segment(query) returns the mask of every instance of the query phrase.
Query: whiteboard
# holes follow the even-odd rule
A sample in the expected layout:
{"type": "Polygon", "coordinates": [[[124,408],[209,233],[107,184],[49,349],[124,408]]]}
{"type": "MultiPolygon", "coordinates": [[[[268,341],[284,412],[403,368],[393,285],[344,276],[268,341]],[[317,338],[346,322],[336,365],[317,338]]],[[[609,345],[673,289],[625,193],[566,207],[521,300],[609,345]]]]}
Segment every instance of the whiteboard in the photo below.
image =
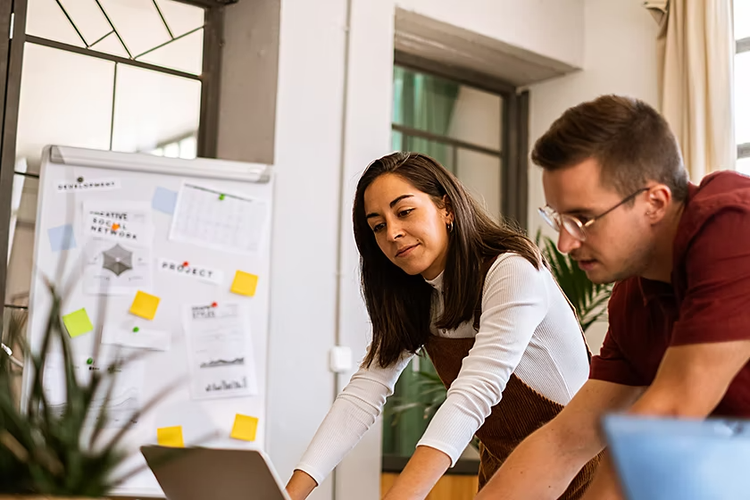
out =
{"type": "MultiPolygon", "coordinates": [[[[184,445],[263,449],[265,445],[271,215],[273,184],[270,166],[205,159],[186,160],[48,145],[44,150],[40,178],[34,250],[35,269],[30,295],[28,336],[32,350],[39,347],[51,301],[42,277],[52,278],[58,286],[68,284],[62,309],[81,376],[122,354],[143,353],[135,363],[126,366],[117,379],[123,381],[113,393],[112,412],[114,422],[128,420],[128,408],[137,408],[169,386],[176,385],[139,419],[124,443],[131,455],[123,471],[146,464],[137,448],[157,442],[157,428],[167,437],[180,426],[184,445]],[[231,438],[237,414],[258,420],[255,441],[231,438]],[[83,308],[95,330],[72,337],[80,328],[80,312],[83,308]],[[97,359],[92,359],[99,338],[104,341],[97,359]],[[232,291],[237,271],[241,271],[238,292],[232,291]],[[145,302],[133,304],[138,292],[144,292],[145,302]],[[159,300],[152,320],[147,317],[153,312],[154,296],[159,300]]],[[[115,496],[163,497],[163,492],[147,468],[114,491],[115,496]]],[[[53,365],[44,380],[45,390],[52,395],[62,390],[53,365]]],[[[25,369],[23,400],[27,399],[32,369],[25,369]]],[[[115,426],[105,431],[112,436],[120,429],[115,426]]]]}

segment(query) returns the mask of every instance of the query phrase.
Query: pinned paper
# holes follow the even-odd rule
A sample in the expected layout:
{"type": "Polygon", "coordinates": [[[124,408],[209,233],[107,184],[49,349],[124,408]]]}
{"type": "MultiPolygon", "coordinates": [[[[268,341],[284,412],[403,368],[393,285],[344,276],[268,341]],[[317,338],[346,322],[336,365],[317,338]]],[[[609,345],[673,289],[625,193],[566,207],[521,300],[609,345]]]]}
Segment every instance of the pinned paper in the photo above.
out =
{"type": "Polygon", "coordinates": [[[237,270],[231,288],[231,292],[238,294],[253,297],[255,294],[258,280],[258,276],[237,270]]]}
{"type": "Polygon", "coordinates": [[[57,252],[76,248],[76,242],[72,225],[70,224],[54,227],[47,230],[52,252],[57,252]]]}
{"type": "Polygon", "coordinates": [[[255,417],[240,414],[236,414],[234,425],[230,435],[231,438],[248,441],[255,441],[257,428],[259,420],[255,417]]]}
{"type": "Polygon", "coordinates": [[[182,426],[173,426],[171,427],[157,428],[157,440],[158,444],[163,446],[185,448],[182,430],[182,426]]]}
{"type": "Polygon", "coordinates": [[[174,212],[177,201],[178,193],[161,187],[157,187],[152,198],[152,208],[165,214],[172,215],[174,212]]]}
{"type": "Polygon", "coordinates": [[[148,320],[153,320],[157,310],[160,300],[160,298],[138,290],[131,306],[130,311],[133,314],[148,320]]]}
{"type": "Polygon", "coordinates": [[[66,328],[71,338],[74,338],[89,332],[93,331],[94,327],[84,307],[83,308],[66,315],[62,318],[66,328]]]}

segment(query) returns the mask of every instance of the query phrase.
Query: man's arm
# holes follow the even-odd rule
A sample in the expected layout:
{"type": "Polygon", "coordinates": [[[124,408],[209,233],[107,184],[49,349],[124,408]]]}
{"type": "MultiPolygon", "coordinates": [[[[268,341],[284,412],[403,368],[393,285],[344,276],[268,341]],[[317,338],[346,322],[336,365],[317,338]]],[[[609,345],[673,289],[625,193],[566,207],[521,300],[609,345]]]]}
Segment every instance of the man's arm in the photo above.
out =
{"type": "Polygon", "coordinates": [[[477,500],[494,500],[528,498],[553,500],[559,498],[582,467],[604,447],[604,440],[600,433],[599,420],[605,413],[627,409],[643,393],[643,387],[634,387],[589,379],[558,416],[523,441],[513,452],[500,469],[477,496],[477,500]]]}
{"type": "MultiPolygon", "coordinates": [[[[632,407],[628,413],[647,416],[704,418],[710,414],[725,394],[731,382],[750,359],[750,340],[688,345],[669,348],[666,352],[653,383],[632,407]]],[[[595,479],[584,498],[589,499],[618,499],[619,495],[611,466],[608,462],[599,468],[595,479]]]]}

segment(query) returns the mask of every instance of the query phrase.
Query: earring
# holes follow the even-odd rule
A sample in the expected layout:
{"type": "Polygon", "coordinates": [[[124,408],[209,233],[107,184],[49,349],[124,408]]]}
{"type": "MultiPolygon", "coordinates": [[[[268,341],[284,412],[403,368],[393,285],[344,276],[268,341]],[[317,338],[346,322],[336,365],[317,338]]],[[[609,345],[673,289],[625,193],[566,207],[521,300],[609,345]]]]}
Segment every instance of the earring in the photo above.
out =
{"type": "Polygon", "coordinates": [[[453,230],[453,221],[452,221],[448,224],[447,225],[448,231],[450,234],[453,230]]]}

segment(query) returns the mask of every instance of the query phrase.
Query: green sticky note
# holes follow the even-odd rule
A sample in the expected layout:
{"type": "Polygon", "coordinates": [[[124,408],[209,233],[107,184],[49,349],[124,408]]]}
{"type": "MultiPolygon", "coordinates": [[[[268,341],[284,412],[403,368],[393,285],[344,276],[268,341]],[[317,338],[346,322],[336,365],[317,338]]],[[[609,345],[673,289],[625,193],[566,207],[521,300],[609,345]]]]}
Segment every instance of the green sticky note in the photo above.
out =
{"type": "Polygon", "coordinates": [[[85,308],[81,308],[81,309],[68,314],[62,317],[65,326],[71,338],[74,338],[89,332],[93,331],[94,327],[90,320],[85,308]]]}

